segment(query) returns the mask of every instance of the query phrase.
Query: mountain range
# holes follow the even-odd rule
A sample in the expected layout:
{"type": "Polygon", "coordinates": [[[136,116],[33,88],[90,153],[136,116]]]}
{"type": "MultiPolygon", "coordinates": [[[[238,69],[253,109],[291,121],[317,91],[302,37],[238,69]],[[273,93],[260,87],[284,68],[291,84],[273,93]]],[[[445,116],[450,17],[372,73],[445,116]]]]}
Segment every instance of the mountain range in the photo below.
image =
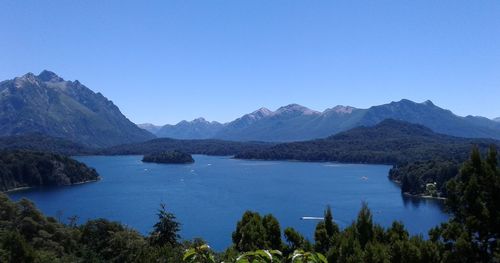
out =
{"type": "Polygon", "coordinates": [[[114,104],[100,93],[96,93],[77,81],[67,81],[50,71],[45,70],[38,75],[28,73],[23,76],[0,82],[0,136],[20,135],[34,133],[38,133],[66,139],[89,146],[98,147],[142,141],[156,137],[149,132],[138,127],[124,116],[114,104]]]}
{"type": "Polygon", "coordinates": [[[262,108],[227,123],[221,123],[198,118],[192,121],[182,121],[174,125],[157,126],[152,124],[135,125],[122,114],[118,107],[100,93],[96,93],[77,81],[67,81],[52,72],[45,70],[38,75],[30,73],[0,83],[0,136],[39,134],[68,140],[89,148],[103,147],[147,141],[157,136],[178,139],[212,139],[238,141],[257,141],[280,142],[300,141],[327,137],[360,126],[372,126],[386,119],[393,119],[423,125],[439,133],[462,137],[500,139],[500,121],[476,116],[461,117],[428,101],[418,103],[405,99],[364,109],[341,105],[319,112],[297,104],[286,105],[273,111],[266,108],[262,108]]]}
{"type": "Polygon", "coordinates": [[[476,116],[461,117],[448,110],[439,107],[430,101],[419,103],[404,99],[399,101],[371,107],[367,109],[361,109],[349,106],[336,106],[321,112],[296,104],[292,104],[281,107],[274,112],[264,107],[230,122],[222,124],[218,122],[209,122],[201,118],[191,121],[182,121],[175,125],[165,125],[155,131],[144,126],[159,137],[166,137],[184,139],[205,139],[210,138],[240,141],[261,141],[282,142],[308,140],[316,138],[323,138],[359,126],[372,126],[386,119],[393,119],[423,125],[439,133],[461,137],[480,138],[491,138],[500,139],[500,121],[476,116]]]}
{"type": "Polygon", "coordinates": [[[155,134],[159,137],[167,137],[179,139],[194,139],[192,138],[201,139],[206,139],[214,137],[224,126],[224,125],[218,122],[209,122],[203,118],[198,118],[192,121],[182,121],[175,125],[166,125],[161,127],[155,134]]]}

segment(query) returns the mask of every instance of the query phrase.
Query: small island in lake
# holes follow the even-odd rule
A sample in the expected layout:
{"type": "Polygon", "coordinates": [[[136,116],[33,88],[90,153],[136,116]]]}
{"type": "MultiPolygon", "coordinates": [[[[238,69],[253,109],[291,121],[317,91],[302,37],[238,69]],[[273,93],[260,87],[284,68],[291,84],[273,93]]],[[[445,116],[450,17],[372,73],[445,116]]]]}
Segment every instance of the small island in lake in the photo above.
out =
{"type": "Polygon", "coordinates": [[[165,152],[160,152],[144,155],[142,162],[147,162],[160,163],[173,164],[185,164],[192,163],[195,161],[194,160],[190,154],[178,151],[163,151],[165,152]]]}

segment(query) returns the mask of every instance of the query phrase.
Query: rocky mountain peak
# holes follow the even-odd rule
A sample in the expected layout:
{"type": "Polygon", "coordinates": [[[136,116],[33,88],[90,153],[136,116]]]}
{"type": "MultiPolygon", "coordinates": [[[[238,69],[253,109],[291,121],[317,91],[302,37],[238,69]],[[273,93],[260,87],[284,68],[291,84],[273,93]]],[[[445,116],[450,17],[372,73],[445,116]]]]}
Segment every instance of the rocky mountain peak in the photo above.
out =
{"type": "Polygon", "coordinates": [[[51,71],[45,70],[43,70],[37,77],[41,80],[47,82],[58,82],[65,81],[55,73],[51,71]]]}
{"type": "Polygon", "coordinates": [[[199,118],[195,118],[192,122],[193,123],[209,123],[206,119],[202,117],[197,117],[199,118]]]}
{"type": "Polygon", "coordinates": [[[261,108],[251,113],[251,115],[257,115],[263,117],[268,116],[273,114],[274,113],[270,110],[264,107],[261,108]]]}
{"type": "Polygon", "coordinates": [[[291,104],[284,106],[277,109],[275,113],[277,115],[282,114],[297,113],[306,115],[315,114],[319,114],[319,112],[315,111],[301,105],[297,104],[291,104]]]}
{"type": "Polygon", "coordinates": [[[38,132],[47,136],[59,137],[94,147],[101,147],[146,140],[154,138],[152,134],[139,128],[124,116],[117,107],[103,96],[95,93],[83,85],[77,85],[73,82],[65,81],[56,74],[45,69],[37,76],[32,73],[28,73],[20,77],[0,82],[0,89],[3,93],[0,97],[0,105],[4,106],[0,111],[0,136],[20,135],[38,132]]]}
{"type": "Polygon", "coordinates": [[[435,105],[431,100],[427,100],[422,103],[423,104],[429,106],[435,106],[435,105]]]}
{"type": "Polygon", "coordinates": [[[338,105],[333,108],[329,110],[340,114],[351,114],[356,108],[349,106],[338,105]]]}

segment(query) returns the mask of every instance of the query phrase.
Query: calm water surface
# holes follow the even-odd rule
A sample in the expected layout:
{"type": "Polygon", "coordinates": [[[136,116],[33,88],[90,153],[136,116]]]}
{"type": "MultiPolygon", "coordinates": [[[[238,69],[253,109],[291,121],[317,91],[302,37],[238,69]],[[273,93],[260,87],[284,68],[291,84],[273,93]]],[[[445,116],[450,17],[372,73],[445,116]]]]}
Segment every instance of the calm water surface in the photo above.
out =
{"type": "Polygon", "coordinates": [[[291,225],[312,240],[316,221],[300,220],[301,216],[321,216],[326,205],[331,205],[334,218],[341,227],[348,225],[356,216],[362,201],[366,201],[373,212],[375,221],[387,227],[394,220],[401,220],[411,233],[425,235],[430,228],[448,219],[448,215],[442,211],[442,205],[439,201],[407,199],[401,196],[399,187],[388,179],[389,166],[348,164],[234,160],[229,157],[217,157],[194,155],[195,163],[187,165],[174,165],[141,163],[142,156],[88,156],[75,158],[98,170],[103,179],[98,182],[66,187],[43,188],[14,192],[9,194],[13,199],[30,198],[44,213],[63,219],[76,214],[81,221],[102,217],[122,222],[145,234],[150,231],[157,218],[156,212],[161,202],[166,203],[168,210],[174,213],[182,224],[181,236],[185,238],[202,237],[215,249],[221,250],[230,245],[232,232],[245,209],[276,215],[283,229],[291,225]]]}

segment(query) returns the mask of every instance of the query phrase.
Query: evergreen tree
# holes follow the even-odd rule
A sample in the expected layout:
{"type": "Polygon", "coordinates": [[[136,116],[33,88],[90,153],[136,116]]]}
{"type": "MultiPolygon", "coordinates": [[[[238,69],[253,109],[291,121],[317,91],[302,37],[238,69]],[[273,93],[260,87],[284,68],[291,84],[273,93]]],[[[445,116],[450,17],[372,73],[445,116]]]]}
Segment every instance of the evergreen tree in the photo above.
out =
{"type": "Polygon", "coordinates": [[[330,238],[327,231],[325,222],[323,221],[322,221],[317,224],[314,235],[315,244],[314,245],[315,251],[322,253],[326,253],[330,247],[330,238]]]}
{"type": "Polygon", "coordinates": [[[453,216],[449,222],[431,231],[431,239],[438,241],[443,241],[446,249],[445,258],[450,259],[487,262],[491,261],[499,245],[498,240],[500,236],[500,209],[499,205],[500,195],[500,173],[498,167],[498,160],[496,148],[491,147],[484,161],[482,160],[480,152],[478,148],[474,147],[470,156],[470,160],[464,163],[458,176],[450,181],[447,185],[448,199],[446,203],[453,216]]]}
{"type": "Polygon", "coordinates": [[[257,212],[246,211],[242,217],[241,221],[238,221],[236,229],[232,235],[233,242],[239,252],[244,252],[258,250],[266,246],[266,230],[263,225],[261,216],[257,212]]]}
{"type": "Polygon", "coordinates": [[[273,215],[269,214],[265,216],[264,216],[262,220],[262,223],[265,229],[266,235],[266,249],[281,249],[282,246],[281,233],[280,225],[278,221],[273,215]]]}
{"type": "Polygon", "coordinates": [[[293,251],[299,249],[303,249],[305,245],[306,241],[304,237],[292,227],[287,227],[284,231],[285,238],[287,241],[292,252],[293,251]]]}
{"type": "Polygon", "coordinates": [[[331,207],[329,206],[327,206],[326,211],[325,209],[324,216],[325,228],[328,236],[331,238],[336,234],[339,232],[339,228],[337,224],[334,221],[332,214],[331,207]]]}
{"type": "Polygon", "coordinates": [[[356,228],[358,235],[360,244],[363,249],[367,243],[372,240],[373,236],[373,223],[371,211],[369,209],[367,205],[367,203],[363,202],[362,207],[358,215],[356,223],[356,228]]]}
{"type": "Polygon", "coordinates": [[[175,215],[167,211],[165,204],[161,204],[158,213],[157,213],[159,221],[154,225],[153,230],[151,234],[151,243],[154,245],[161,246],[167,244],[172,245],[177,245],[180,237],[178,233],[180,230],[180,223],[177,222],[175,215]]]}

